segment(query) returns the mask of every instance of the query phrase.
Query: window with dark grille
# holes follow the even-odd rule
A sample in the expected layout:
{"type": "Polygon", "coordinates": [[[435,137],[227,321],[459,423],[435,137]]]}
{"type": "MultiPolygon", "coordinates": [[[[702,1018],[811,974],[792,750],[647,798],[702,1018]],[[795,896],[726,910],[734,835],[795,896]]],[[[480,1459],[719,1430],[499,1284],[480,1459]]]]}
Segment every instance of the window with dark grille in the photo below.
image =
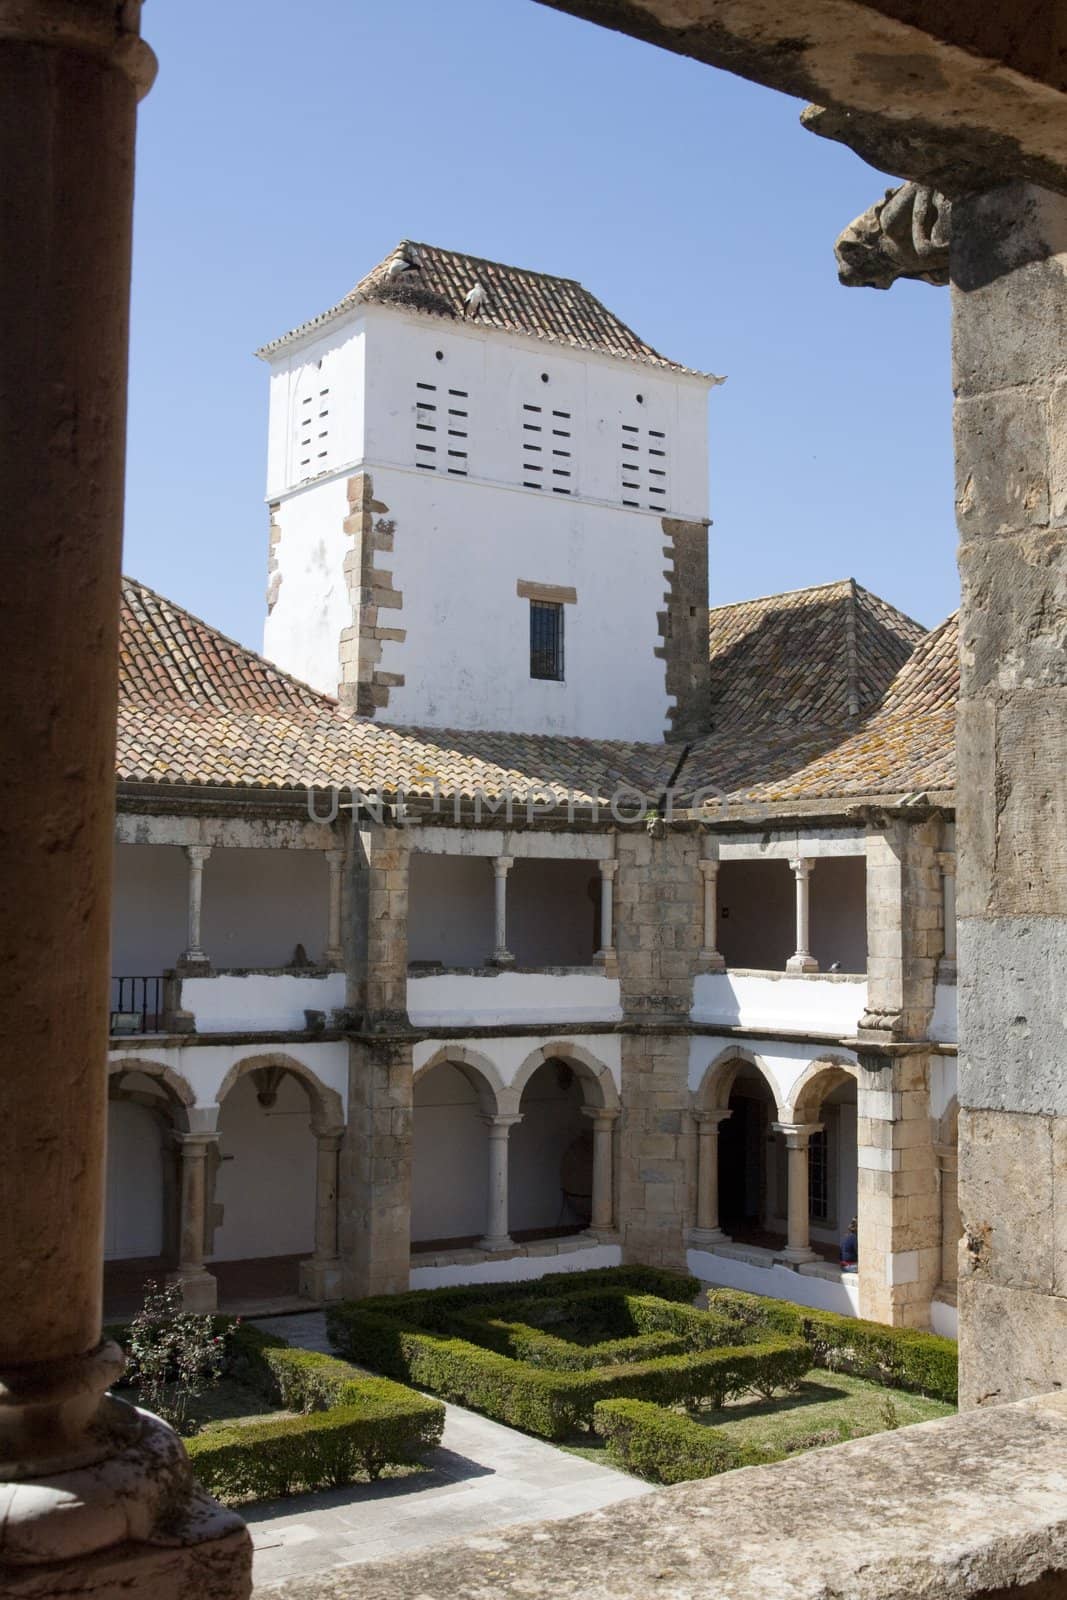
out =
{"type": "Polygon", "coordinates": [[[808,1152],[809,1214],[812,1222],[827,1222],[831,1216],[829,1185],[828,1133],[824,1129],[810,1136],[808,1152]]]}
{"type": "Polygon", "coordinates": [[[564,676],[563,635],[563,604],[531,599],[530,606],[530,678],[562,681],[564,676]]]}

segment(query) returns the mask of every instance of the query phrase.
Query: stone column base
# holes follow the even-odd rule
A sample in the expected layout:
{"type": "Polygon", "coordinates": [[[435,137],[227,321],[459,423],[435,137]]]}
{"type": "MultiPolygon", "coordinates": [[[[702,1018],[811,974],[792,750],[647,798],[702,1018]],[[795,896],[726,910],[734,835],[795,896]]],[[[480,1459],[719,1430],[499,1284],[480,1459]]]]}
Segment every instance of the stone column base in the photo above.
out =
{"type": "Polygon", "coordinates": [[[513,1251],[517,1248],[510,1236],[505,1235],[491,1237],[487,1236],[479,1240],[476,1248],[488,1253],[496,1253],[513,1251]]]}
{"type": "Polygon", "coordinates": [[[206,1271],[193,1274],[184,1274],[179,1271],[168,1275],[166,1280],[168,1284],[176,1284],[181,1286],[183,1310],[196,1313],[212,1313],[217,1310],[218,1300],[218,1290],[217,1281],[213,1275],[206,1271]]]}
{"type": "Polygon", "coordinates": [[[793,955],[787,959],[786,968],[787,973],[817,973],[819,969],[817,960],[809,955],[793,955]]]}
{"type": "Polygon", "coordinates": [[[729,1236],[720,1228],[707,1229],[693,1228],[688,1232],[687,1243],[692,1248],[698,1248],[713,1247],[717,1244],[731,1242],[729,1236]]]}
{"type": "Polygon", "coordinates": [[[339,1259],[322,1261],[310,1258],[299,1263],[299,1291],[302,1296],[317,1301],[330,1301],[340,1299],[342,1295],[341,1280],[341,1264],[339,1259]]]}
{"type": "Polygon", "coordinates": [[[815,1251],[805,1247],[787,1247],[781,1251],[775,1253],[775,1260],[788,1265],[797,1265],[815,1261],[819,1259],[815,1251]]]}
{"type": "Polygon", "coordinates": [[[113,1400],[107,1425],[115,1428],[115,1453],[81,1468],[0,1483],[0,1567],[4,1600],[115,1600],[116,1596],[151,1594],[154,1600],[185,1600],[189,1596],[211,1596],[211,1600],[245,1600],[251,1591],[252,1540],[238,1515],[219,1506],[194,1483],[191,1466],[180,1439],[156,1417],[113,1400]]]}

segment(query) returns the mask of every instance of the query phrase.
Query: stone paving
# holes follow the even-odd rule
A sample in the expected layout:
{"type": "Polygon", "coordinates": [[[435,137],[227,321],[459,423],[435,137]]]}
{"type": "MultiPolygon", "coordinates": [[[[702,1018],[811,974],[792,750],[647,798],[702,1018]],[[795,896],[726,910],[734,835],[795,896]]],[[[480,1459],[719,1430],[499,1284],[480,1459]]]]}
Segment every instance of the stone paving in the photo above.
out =
{"type": "MultiPolygon", "coordinates": [[[[427,1473],[259,1504],[242,1509],[255,1543],[254,1578],[257,1592],[342,1566],[422,1550],[453,1539],[491,1535],[512,1524],[565,1518],[650,1492],[646,1484],[498,1424],[458,1406],[447,1405],[443,1446],[427,1455],[427,1473]]],[[[329,1350],[322,1313],[263,1319],[256,1324],[303,1348],[329,1350]]]]}

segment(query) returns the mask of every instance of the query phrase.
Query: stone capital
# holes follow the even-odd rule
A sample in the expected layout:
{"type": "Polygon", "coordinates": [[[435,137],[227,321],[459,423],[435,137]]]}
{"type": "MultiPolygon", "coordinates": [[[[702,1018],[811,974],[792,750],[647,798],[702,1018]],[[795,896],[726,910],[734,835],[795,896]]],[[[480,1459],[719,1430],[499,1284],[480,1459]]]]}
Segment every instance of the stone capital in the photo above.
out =
{"type": "Polygon", "coordinates": [[[816,863],[816,858],[808,857],[796,857],[790,859],[790,868],[798,879],[809,877],[814,870],[816,863]]]}
{"type": "Polygon", "coordinates": [[[938,865],[943,875],[947,877],[956,877],[956,853],[952,851],[937,851],[936,858],[938,865]]]}
{"type": "Polygon", "coordinates": [[[702,1134],[709,1133],[732,1115],[732,1111],[727,1108],[702,1108],[692,1110],[691,1115],[702,1134]]]}
{"type": "Polygon", "coordinates": [[[87,0],[11,0],[0,0],[0,39],[17,40],[97,58],[117,68],[132,82],[139,100],[148,93],[156,77],[158,65],[154,52],[140,36],[141,0],[87,0]]]}
{"type": "Polygon", "coordinates": [[[792,1123],[776,1122],[771,1124],[772,1130],[784,1136],[787,1148],[792,1149],[802,1149],[806,1147],[812,1135],[823,1131],[824,1124],[818,1123],[792,1123]]]}
{"type": "Polygon", "coordinates": [[[201,866],[211,856],[213,847],[204,845],[187,845],[185,851],[189,862],[194,866],[201,866]]]}
{"type": "Polygon", "coordinates": [[[618,862],[617,858],[602,858],[598,863],[600,873],[602,878],[613,879],[617,873],[618,867],[618,862]]]}
{"type": "Polygon", "coordinates": [[[610,1126],[620,1115],[620,1109],[615,1107],[601,1107],[584,1105],[580,1108],[582,1115],[592,1120],[595,1126],[604,1125],[610,1126]]]}
{"type": "Polygon", "coordinates": [[[514,863],[514,857],[507,855],[502,855],[491,858],[491,863],[494,873],[498,877],[502,877],[507,875],[514,863]]]}
{"type": "Polygon", "coordinates": [[[507,1137],[511,1127],[523,1120],[522,1114],[499,1114],[483,1113],[481,1119],[488,1128],[489,1137],[507,1137]]]}
{"type": "Polygon", "coordinates": [[[716,878],[719,870],[720,863],[718,858],[701,858],[698,863],[699,869],[702,875],[705,879],[716,878]]]}

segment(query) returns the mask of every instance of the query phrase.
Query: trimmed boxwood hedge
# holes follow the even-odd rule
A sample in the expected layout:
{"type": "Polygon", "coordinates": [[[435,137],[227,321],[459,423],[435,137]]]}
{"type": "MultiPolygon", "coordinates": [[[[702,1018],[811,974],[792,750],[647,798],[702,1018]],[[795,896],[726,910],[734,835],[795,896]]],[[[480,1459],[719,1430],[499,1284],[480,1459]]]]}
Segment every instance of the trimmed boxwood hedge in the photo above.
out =
{"type": "Polygon", "coordinates": [[[812,1348],[815,1365],[851,1373],[885,1386],[902,1389],[953,1404],[958,1400],[957,1344],[954,1340],[908,1328],[893,1327],[730,1289],[713,1289],[708,1292],[709,1311],[733,1321],[738,1330],[747,1329],[804,1339],[812,1348]]]}
{"type": "MultiPolygon", "coordinates": [[[[643,1401],[620,1399],[597,1403],[593,1417],[595,1432],[607,1440],[609,1457],[616,1466],[658,1484],[670,1484],[712,1476],[754,1463],[757,1456],[734,1443],[722,1430],[704,1426],[683,1415],[643,1401]]],[[[757,1457],[760,1463],[768,1461],[766,1454],[757,1457]]]]}
{"type": "MultiPolygon", "coordinates": [[[[345,1402],[302,1414],[240,1425],[214,1425],[186,1442],[197,1479],[211,1493],[225,1502],[247,1499],[271,1498],[348,1483],[364,1472],[376,1480],[386,1465],[408,1463],[440,1442],[445,1407],[390,1380],[351,1374],[347,1379],[333,1373],[334,1393],[344,1392],[345,1402]]],[[[312,1366],[294,1361],[281,1381],[284,1389],[302,1368],[306,1377],[312,1366]]],[[[271,1356],[308,1357],[315,1352],[297,1351],[271,1352],[271,1356]]],[[[310,1404],[311,1387],[294,1384],[310,1404]]],[[[347,1366],[326,1356],[320,1359],[340,1369],[347,1366]]],[[[327,1378],[320,1395],[331,1387],[327,1378]]]]}
{"type": "Polygon", "coordinates": [[[540,1436],[558,1440],[591,1423],[595,1405],[606,1398],[628,1397],[666,1405],[721,1404],[727,1396],[753,1388],[764,1394],[795,1384],[812,1364],[811,1350],[802,1339],[766,1332],[742,1344],[725,1342],[738,1326],[733,1318],[698,1312],[683,1303],[695,1281],[644,1269],[622,1269],[574,1277],[556,1275],[554,1284],[511,1286],[485,1300],[485,1289],[421,1294],[334,1305],[326,1313],[331,1339],[348,1357],[540,1436]],[[517,1319],[531,1317],[577,1333],[591,1331],[595,1342],[581,1343],[517,1319]],[[596,1334],[611,1326],[641,1330],[627,1339],[595,1340],[596,1334]],[[662,1299],[648,1293],[649,1284],[668,1287],[678,1301],[662,1299]]]}

